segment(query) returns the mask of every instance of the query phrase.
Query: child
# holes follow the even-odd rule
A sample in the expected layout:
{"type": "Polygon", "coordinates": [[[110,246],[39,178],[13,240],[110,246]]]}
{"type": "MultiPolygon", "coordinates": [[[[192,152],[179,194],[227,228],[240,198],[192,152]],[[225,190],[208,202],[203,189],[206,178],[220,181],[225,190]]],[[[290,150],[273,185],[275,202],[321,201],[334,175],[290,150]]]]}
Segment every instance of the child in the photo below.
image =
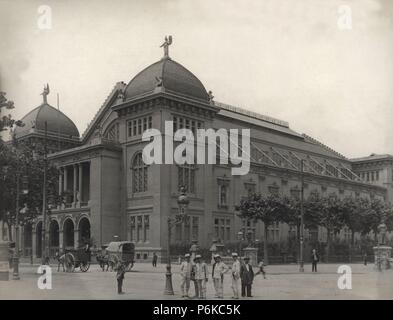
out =
{"type": "Polygon", "coordinates": [[[124,294],[123,290],[122,292],[122,287],[125,274],[125,267],[123,263],[119,261],[117,265],[117,271],[116,275],[118,287],[118,294],[124,294]]]}

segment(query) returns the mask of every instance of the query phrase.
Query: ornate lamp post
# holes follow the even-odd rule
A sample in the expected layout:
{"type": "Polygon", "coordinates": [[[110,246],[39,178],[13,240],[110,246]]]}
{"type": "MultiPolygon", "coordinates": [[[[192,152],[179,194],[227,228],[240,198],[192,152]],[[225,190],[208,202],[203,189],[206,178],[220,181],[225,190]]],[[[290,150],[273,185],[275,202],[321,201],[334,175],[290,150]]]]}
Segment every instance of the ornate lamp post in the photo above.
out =
{"type": "Polygon", "coordinates": [[[174,226],[183,223],[187,218],[186,209],[189,203],[189,200],[184,187],[181,187],[179,196],[177,201],[179,206],[179,213],[174,217],[169,216],[167,220],[168,226],[167,252],[167,263],[166,270],[167,268],[166,277],[166,284],[164,294],[167,295],[174,295],[172,280],[171,263],[170,256],[171,258],[170,249],[170,244],[172,229],[174,226]]]}
{"type": "Polygon", "coordinates": [[[301,174],[300,172],[301,177],[301,181],[300,200],[300,249],[299,270],[299,272],[304,272],[304,255],[303,251],[304,231],[304,178],[303,173],[304,167],[304,161],[302,158],[301,163],[301,174]]]}
{"type": "Polygon", "coordinates": [[[243,240],[243,236],[244,236],[242,231],[240,231],[237,233],[238,245],[238,252],[240,258],[241,256],[241,245],[243,240]]]}

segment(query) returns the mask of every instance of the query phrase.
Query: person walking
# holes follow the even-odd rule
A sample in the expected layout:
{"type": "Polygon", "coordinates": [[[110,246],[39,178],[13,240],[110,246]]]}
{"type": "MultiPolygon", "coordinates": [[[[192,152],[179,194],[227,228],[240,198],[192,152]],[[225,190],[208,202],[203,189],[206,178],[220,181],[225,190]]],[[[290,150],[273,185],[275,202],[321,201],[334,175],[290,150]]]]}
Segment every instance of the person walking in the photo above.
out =
{"type": "Polygon", "coordinates": [[[202,299],[206,299],[206,283],[208,280],[208,272],[206,263],[202,262],[201,259],[201,255],[197,254],[194,260],[194,263],[195,261],[193,268],[195,269],[193,270],[196,286],[197,284],[197,290],[198,294],[196,294],[196,298],[202,299]]]}
{"type": "Polygon", "coordinates": [[[213,282],[216,294],[215,297],[223,299],[223,286],[224,274],[229,270],[228,266],[224,263],[223,263],[219,254],[214,255],[214,261],[212,273],[213,282]]]}
{"type": "Polygon", "coordinates": [[[123,283],[125,276],[126,268],[125,270],[125,266],[120,260],[117,264],[117,270],[116,275],[118,291],[118,294],[124,294],[123,290],[122,289],[123,283]]]}
{"type": "Polygon", "coordinates": [[[259,265],[258,263],[258,270],[255,274],[255,276],[261,274],[263,275],[264,279],[266,279],[266,273],[264,269],[264,265],[265,266],[263,261],[260,261],[259,265]]]}
{"type": "Polygon", "coordinates": [[[313,248],[311,257],[312,263],[312,272],[317,272],[317,264],[319,261],[319,256],[315,248],[314,250],[313,248]]]}
{"type": "Polygon", "coordinates": [[[242,297],[252,297],[252,285],[254,277],[254,273],[252,267],[249,263],[250,258],[249,257],[245,257],[244,259],[244,263],[241,267],[240,275],[241,279],[242,293],[242,297]]]}
{"type": "Polygon", "coordinates": [[[157,263],[158,257],[156,253],[154,251],[153,255],[152,264],[153,267],[157,267],[157,263]]]}
{"type": "Polygon", "coordinates": [[[368,261],[367,252],[365,252],[363,257],[364,265],[367,266],[368,261]]]}
{"type": "Polygon", "coordinates": [[[232,283],[233,297],[231,298],[238,299],[239,299],[239,286],[240,272],[241,266],[240,262],[238,258],[238,254],[234,252],[235,253],[232,253],[233,262],[231,271],[232,273],[232,283]]]}
{"type": "Polygon", "coordinates": [[[180,267],[181,283],[181,287],[182,297],[189,297],[190,281],[191,279],[192,265],[190,261],[190,254],[186,253],[184,257],[186,259],[181,263],[180,267]]]}

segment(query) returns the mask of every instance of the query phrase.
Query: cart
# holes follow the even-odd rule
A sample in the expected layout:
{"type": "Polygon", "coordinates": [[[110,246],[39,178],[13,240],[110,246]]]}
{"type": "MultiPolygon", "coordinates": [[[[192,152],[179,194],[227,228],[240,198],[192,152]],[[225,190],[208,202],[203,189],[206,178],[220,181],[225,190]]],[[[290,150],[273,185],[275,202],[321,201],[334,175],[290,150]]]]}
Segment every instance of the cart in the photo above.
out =
{"type": "Polygon", "coordinates": [[[134,264],[135,247],[134,243],[127,241],[120,241],[118,242],[111,242],[109,243],[107,249],[106,247],[106,252],[109,256],[109,260],[113,262],[115,266],[119,261],[125,264],[126,270],[126,271],[130,271],[132,268],[134,264]]]}
{"type": "Polygon", "coordinates": [[[84,248],[74,249],[70,249],[66,250],[64,261],[64,265],[66,270],[66,272],[72,272],[76,269],[74,268],[79,268],[83,272],[87,272],[89,269],[90,265],[91,253],[89,247],[82,247],[84,248]]]}

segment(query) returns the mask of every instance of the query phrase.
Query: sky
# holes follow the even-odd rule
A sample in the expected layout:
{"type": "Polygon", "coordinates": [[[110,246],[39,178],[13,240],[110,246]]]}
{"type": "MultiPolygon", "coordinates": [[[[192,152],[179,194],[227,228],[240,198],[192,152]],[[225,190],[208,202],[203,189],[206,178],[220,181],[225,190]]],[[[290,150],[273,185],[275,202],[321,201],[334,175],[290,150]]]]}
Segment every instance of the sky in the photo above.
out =
{"type": "Polygon", "coordinates": [[[118,80],[129,82],[136,73],[160,59],[164,53],[160,47],[165,35],[173,35],[173,43],[170,47],[170,56],[195,74],[208,90],[212,90],[216,100],[287,121],[295,131],[308,134],[348,157],[368,156],[372,153],[393,153],[392,109],[393,103],[393,0],[143,0],[92,0],[88,1],[64,0],[0,0],[0,88],[17,107],[11,112],[15,118],[20,118],[41,103],[44,84],[49,83],[51,91],[47,101],[56,108],[56,93],[60,98],[60,109],[76,123],[81,135],[118,80]],[[52,21],[47,20],[49,7],[52,21]]]}

